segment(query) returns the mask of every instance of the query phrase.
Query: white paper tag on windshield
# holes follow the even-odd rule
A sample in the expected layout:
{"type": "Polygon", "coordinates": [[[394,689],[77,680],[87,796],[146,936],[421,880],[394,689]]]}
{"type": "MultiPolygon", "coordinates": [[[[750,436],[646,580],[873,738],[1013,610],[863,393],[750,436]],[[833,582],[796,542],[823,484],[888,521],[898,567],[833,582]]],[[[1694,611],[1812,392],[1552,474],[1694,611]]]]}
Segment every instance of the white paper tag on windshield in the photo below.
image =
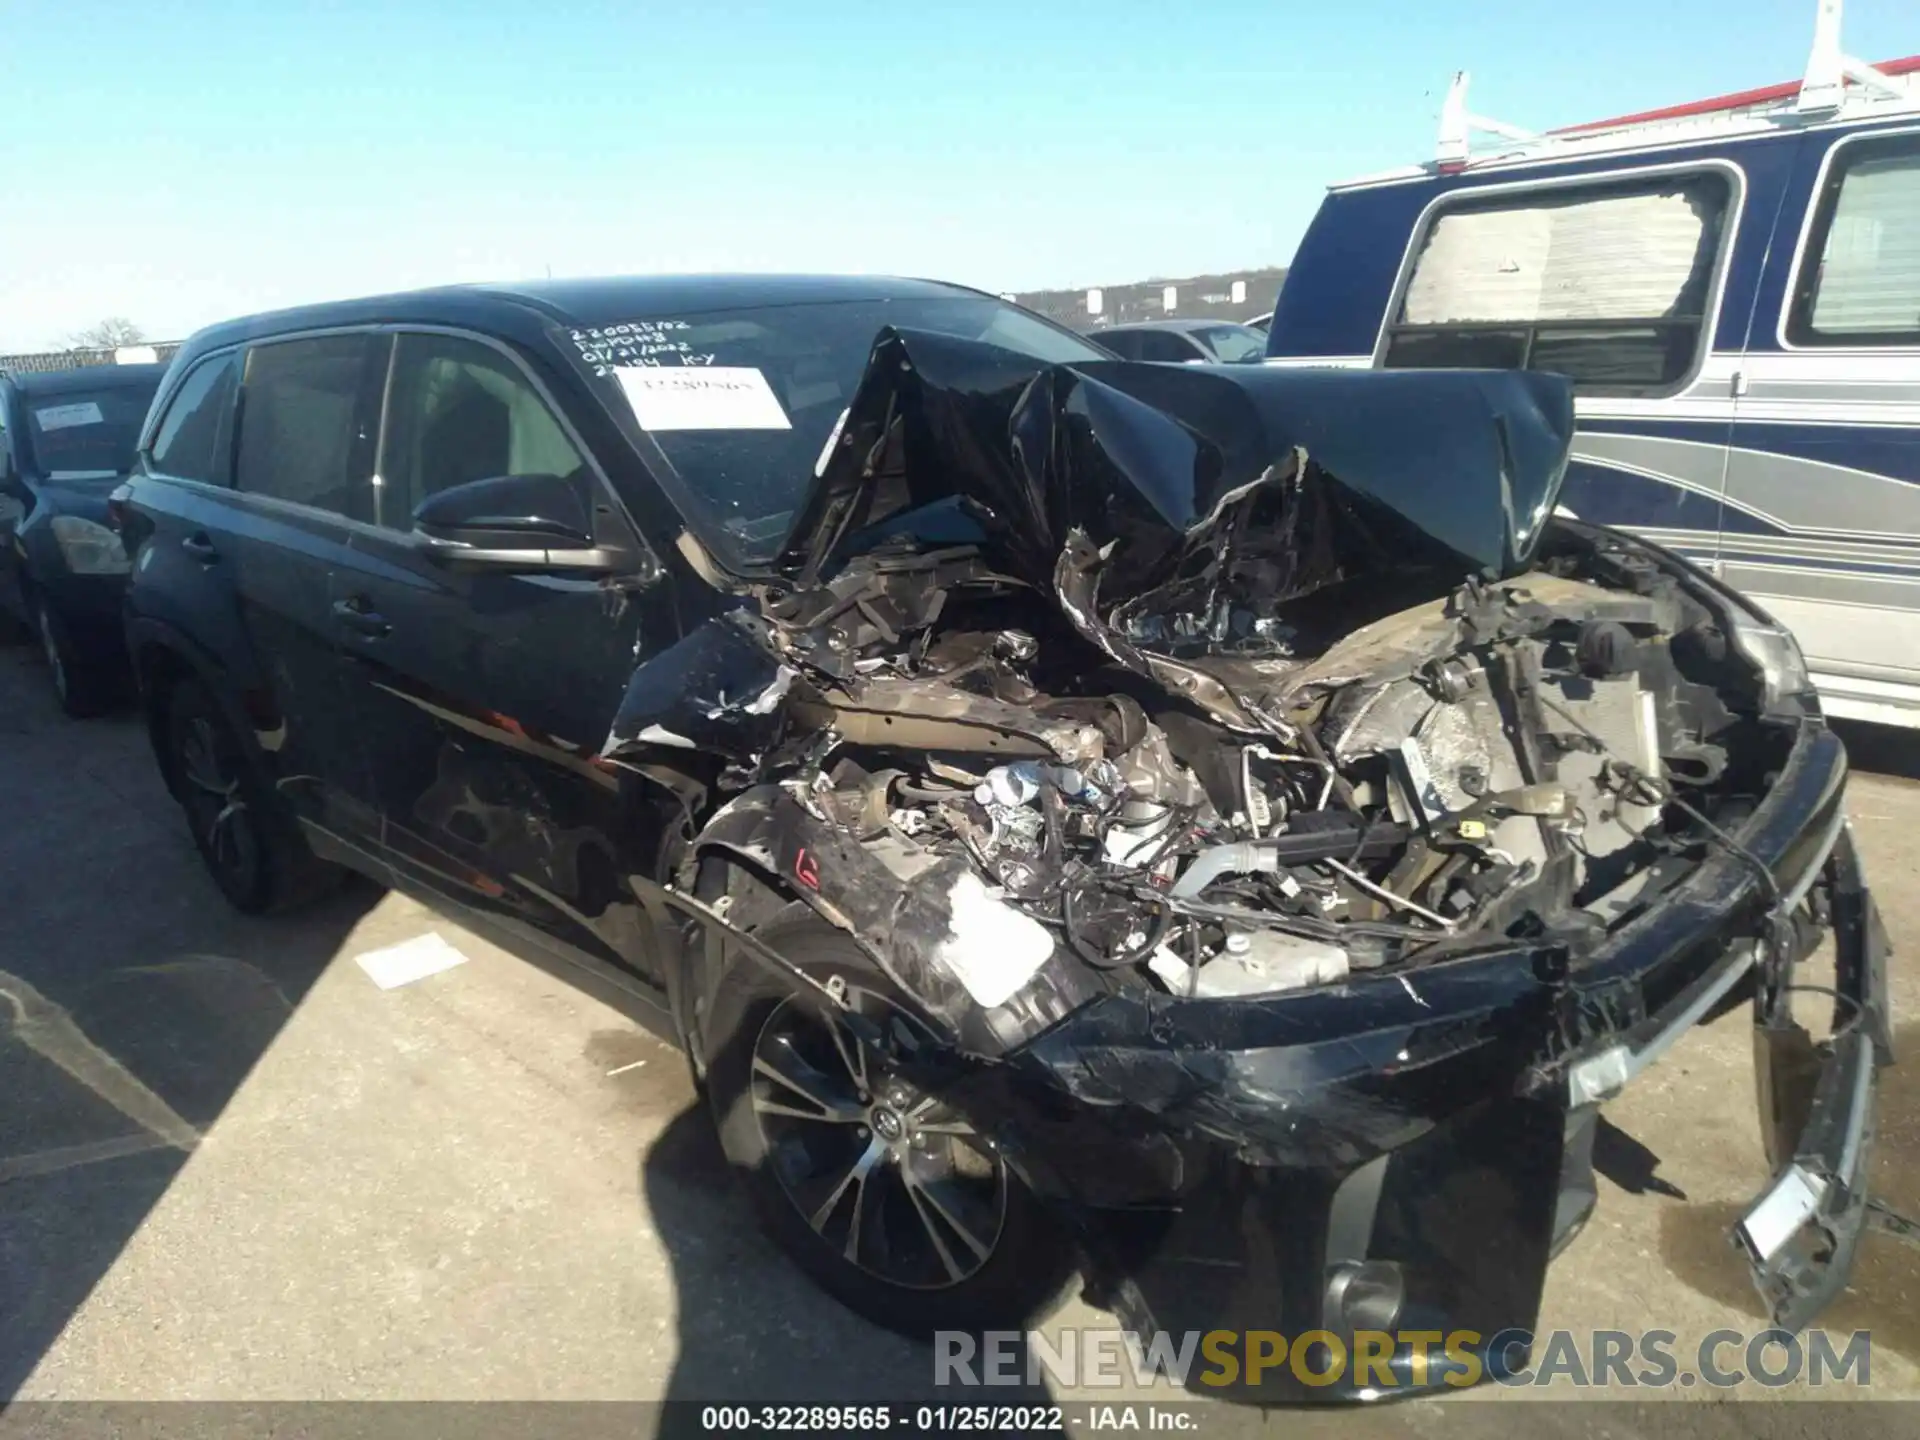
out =
{"type": "Polygon", "coordinates": [[[792,425],[761,371],[754,367],[615,366],[614,373],[644,430],[658,432],[698,430],[790,430],[792,425]]]}
{"type": "Polygon", "coordinates": [[[104,418],[98,403],[92,401],[35,409],[33,413],[41,432],[50,432],[65,428],[104,423],[104,418]]]}

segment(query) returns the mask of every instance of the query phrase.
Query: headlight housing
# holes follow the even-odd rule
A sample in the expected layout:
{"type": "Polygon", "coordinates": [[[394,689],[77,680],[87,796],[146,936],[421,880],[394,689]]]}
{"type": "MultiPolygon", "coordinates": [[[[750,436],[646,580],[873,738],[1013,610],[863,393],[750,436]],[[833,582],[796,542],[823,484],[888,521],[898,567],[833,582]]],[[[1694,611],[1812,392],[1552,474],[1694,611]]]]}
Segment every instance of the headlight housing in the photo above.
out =
{"type": "Polygon", "coordinates": [[[60,515],[51,519],[50,528],[69,570],[76,575],[103,575],[126,574],[130,569],[129,559],[118,534],[98,522],[80,516],[60,515]]]}
{"type": "Polygon", "coordinates": [[[1758,615],[1743,604],[1730,606],[1731,638],[1736,649],[1760,672],[1764,712],[1771,715],[1816,716],[1820,714],[1818,699],[1805,659],[1792,633],[1787,628],[1758,615]]]}

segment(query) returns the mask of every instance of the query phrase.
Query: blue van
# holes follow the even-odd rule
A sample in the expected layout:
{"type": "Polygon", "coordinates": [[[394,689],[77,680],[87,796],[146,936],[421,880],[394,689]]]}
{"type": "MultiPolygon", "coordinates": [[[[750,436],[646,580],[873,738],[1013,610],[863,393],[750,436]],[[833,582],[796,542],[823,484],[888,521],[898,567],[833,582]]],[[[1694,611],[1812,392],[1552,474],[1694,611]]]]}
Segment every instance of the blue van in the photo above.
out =
{"type": "Polygon", "coordinates": [[[1579,430],[1562,502],[1566,511],[1661,542],[1751,595],[1797,634],[1831,715],[1920,727],[1920,56],[1866,67],[1838,50],[1838,0],[1822,0],[1819,33],[1804,81],[1537,136],[1466,114],[1464,74],[1449,97],[1434,162],[1332,187],[1294,257],[1271,323],[1266,363],[1304,366],[1527,367],[1564,373],[1575,381],[1579,430]],[[1500,135],[1497,154],[1469,154],[1472,130],[1500,135]]]}

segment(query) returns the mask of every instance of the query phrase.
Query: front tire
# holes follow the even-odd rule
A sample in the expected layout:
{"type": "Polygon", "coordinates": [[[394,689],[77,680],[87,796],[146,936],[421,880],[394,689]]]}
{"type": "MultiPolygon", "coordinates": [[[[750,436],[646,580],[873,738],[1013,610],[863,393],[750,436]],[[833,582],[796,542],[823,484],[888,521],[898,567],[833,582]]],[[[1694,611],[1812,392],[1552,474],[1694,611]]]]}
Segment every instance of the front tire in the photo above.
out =
{"type": "Polygon", "coordinates": [[[195,680],[180,680],[167,692],[167,760],[174,791],[187,817],[190,831],[212,878],[230,904],[242,913],[257,914],[293,908],[335,887],[345,873],[315,857],[262,778],[211,694],[195,680]]]}
{"type": "Polygon", "coordinates": [[[912,1088],[890,1064],[934,1035],[895,988],[860,959],[848,937],[813,917],[769,925],[759,937],[815,976],[843,980],[850,1003],[881,1026],[889,1047],[886,1057],[867,1054],[817,997],[796,993],[769,968],[739,955],[717,989],[710,1017],[707,1092],[723,1150],[746,1187],[765,1231],[823,1288],[861,1316],[898,1333],[925,1340],[941,1330],[1021,1329],[1057,1302],[1076,1265],[1072,1245],[986,1137],[955,1109],[912,1088]]]}

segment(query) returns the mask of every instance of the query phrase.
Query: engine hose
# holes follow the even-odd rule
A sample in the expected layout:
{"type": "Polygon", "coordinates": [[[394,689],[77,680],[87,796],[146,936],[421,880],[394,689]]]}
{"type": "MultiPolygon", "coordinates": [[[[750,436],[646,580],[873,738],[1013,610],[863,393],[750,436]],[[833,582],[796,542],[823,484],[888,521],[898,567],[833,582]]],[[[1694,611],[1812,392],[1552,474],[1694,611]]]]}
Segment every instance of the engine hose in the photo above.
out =
{"type": "Polygon", "coordinates": [[[1238,842],[1212,847],[1200,852],[1172,888],[1170,894],[1177,899],[1197,898],[1214,880],[1225,874],[1277,874],[1281,867],[1280,857],[1274,849],[1252,842],[1238,842]]]}
{"type": "Polygon", "coordinates": [[[1110,955],[1083,939],[1078,932],[1074,907],[1074,897],[1079,891],[1070,885],[1061,894],[1061,922],[1067,941],[1077,956],[1097,969],[1117,969],[1130,967],[1143,962],[1164,942],[1173,924],[1173,913],[1163,905],[1156,906],[1154,920],[1145,942],[1137,948],[1110,955]]]}

